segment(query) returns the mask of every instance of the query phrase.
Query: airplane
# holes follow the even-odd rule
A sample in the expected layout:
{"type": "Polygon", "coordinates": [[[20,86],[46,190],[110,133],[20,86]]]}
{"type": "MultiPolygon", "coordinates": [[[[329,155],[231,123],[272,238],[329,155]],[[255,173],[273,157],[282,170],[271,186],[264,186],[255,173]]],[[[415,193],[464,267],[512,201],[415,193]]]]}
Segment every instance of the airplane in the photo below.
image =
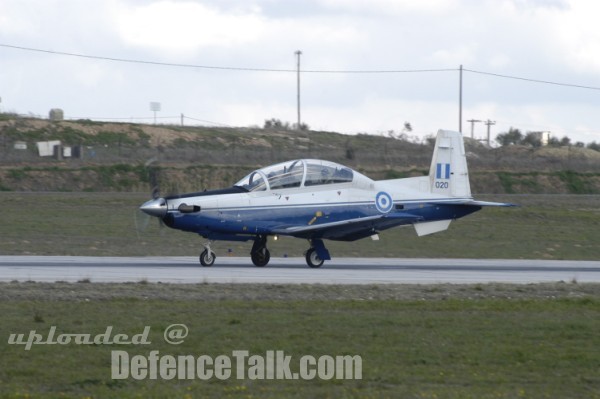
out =
{"type": "Polygon", "coordinates": [[[270,255],[266,242],[269,236],[289,236],[308,240],[310,246],[305,255],[307,265],[313,268],[321,267],[331,256],[323,240],[353,241],[369,237],[377,240],[381,231],[398,226],[413,225],[418,237],[447,230],[452,221],[489,206],[509,207],[514,204],[473,200],[471,194],[465,150],[461,133],[447,130],[438,130],[429,175],[425,176],[375,181],[348,167],[330,161],[311,159],[299,159],[268,166],[254,171],[229,188],[161,197],[145,202],[140,208],[143,212],[161,219],[164,224],[171,228],[198,234],[207,240],[199,257],[202,266],[212,266],[217,258],[210,245],[215,240],[236,241],[253,241],[250,257],[255,266],[262,267],[269,263],[270,255]]]}

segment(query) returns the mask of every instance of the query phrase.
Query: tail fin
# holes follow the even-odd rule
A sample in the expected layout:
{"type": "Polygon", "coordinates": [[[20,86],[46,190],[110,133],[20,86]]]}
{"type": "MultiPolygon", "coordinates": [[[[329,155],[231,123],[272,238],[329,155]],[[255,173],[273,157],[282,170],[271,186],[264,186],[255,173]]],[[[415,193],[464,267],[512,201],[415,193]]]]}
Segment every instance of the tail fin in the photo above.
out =
{"type": "Polygon", "coordinates": [[[437,136],[431,165],[429,175],[432,193],[444,194],[453,197],[471,197],[469,178],[463,139],[461,133],[453,131],[439,130],[437,136]]]}

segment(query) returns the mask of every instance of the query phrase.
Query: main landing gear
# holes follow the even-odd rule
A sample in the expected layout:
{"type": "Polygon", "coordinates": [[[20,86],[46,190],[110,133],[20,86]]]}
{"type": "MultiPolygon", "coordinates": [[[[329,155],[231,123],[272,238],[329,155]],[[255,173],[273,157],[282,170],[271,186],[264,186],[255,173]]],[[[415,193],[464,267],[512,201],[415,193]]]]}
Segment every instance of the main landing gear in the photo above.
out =
{"type": "Polygon", "coordinates": [[[251,259],[254,265],[258,267],[264,267],[269,263],[270,259],[270,253],[266,246],[267,240],[267,236],[258,236],[255,240],[251,252],[251,259]]]}
{"type": "Polygon", "coordinates": [[[318,268],[322,266],[324,262],[324,260],[320,259],[315,248],[310,248],[306,253],[306,261],[309,267],[314,268],[318,268]]]}
{"type": "Polygon", "coordinates": [[[321,239],[309,239],[310,249],[306,253],[306,261],[309,267],[314,268],[318,268],[322,266],[325,260],[330,260],[331,258],[329,252],[321,239]]]}
{"type": "MultiPolygon", "coordinates": [[[[310,247],[305,255],[307,265],[312,268],[318,268],[322,266],[325,260],[330,260],[331,258],[328,251],[325,247],[322,240],[318,239],[310,240],[309,239],[310,247]]],[[[270,262],[270,253],[267,247],[267,235],[260,235],[255,238],[251,251],[251,259],[254,265],[258,267],[264,267],[270,262]]],[[[201,265],[208,268],[214,264],[216,257],[215,253],[211,249],[211,242],[210,240],[203,244],[205,249],[202,252],[199,257],[201,265]]]]}

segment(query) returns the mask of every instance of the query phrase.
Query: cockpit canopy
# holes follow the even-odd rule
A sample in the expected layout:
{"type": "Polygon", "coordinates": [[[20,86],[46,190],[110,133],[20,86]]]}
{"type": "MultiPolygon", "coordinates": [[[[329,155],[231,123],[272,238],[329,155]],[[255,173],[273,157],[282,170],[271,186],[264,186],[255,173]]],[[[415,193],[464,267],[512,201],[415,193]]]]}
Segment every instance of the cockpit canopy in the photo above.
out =
{"type": "Polygon", "coordinates": [[[252,191],[261,191],[290,188],[352,182],[356,173],[352,169],[332,162],[320,160],[306,159],[308,160],[295,160],[273,165],[254,171],[234,185],[252,191]]]}

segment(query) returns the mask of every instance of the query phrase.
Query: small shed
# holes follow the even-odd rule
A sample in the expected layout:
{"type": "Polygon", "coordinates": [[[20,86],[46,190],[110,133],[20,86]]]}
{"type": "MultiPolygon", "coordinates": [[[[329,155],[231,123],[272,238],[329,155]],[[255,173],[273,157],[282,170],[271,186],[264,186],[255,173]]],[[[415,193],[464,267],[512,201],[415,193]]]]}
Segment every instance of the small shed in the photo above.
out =
{"type": "Polygon", "coordinates": [[[61,145],[61,142],[58,140],[51,140],[53,141],[48,141],[38,142],[36,143],[38,151],[39,156],[42,157],[49,156],[53,156],[55,151],[54,148],[61,145]]]}

